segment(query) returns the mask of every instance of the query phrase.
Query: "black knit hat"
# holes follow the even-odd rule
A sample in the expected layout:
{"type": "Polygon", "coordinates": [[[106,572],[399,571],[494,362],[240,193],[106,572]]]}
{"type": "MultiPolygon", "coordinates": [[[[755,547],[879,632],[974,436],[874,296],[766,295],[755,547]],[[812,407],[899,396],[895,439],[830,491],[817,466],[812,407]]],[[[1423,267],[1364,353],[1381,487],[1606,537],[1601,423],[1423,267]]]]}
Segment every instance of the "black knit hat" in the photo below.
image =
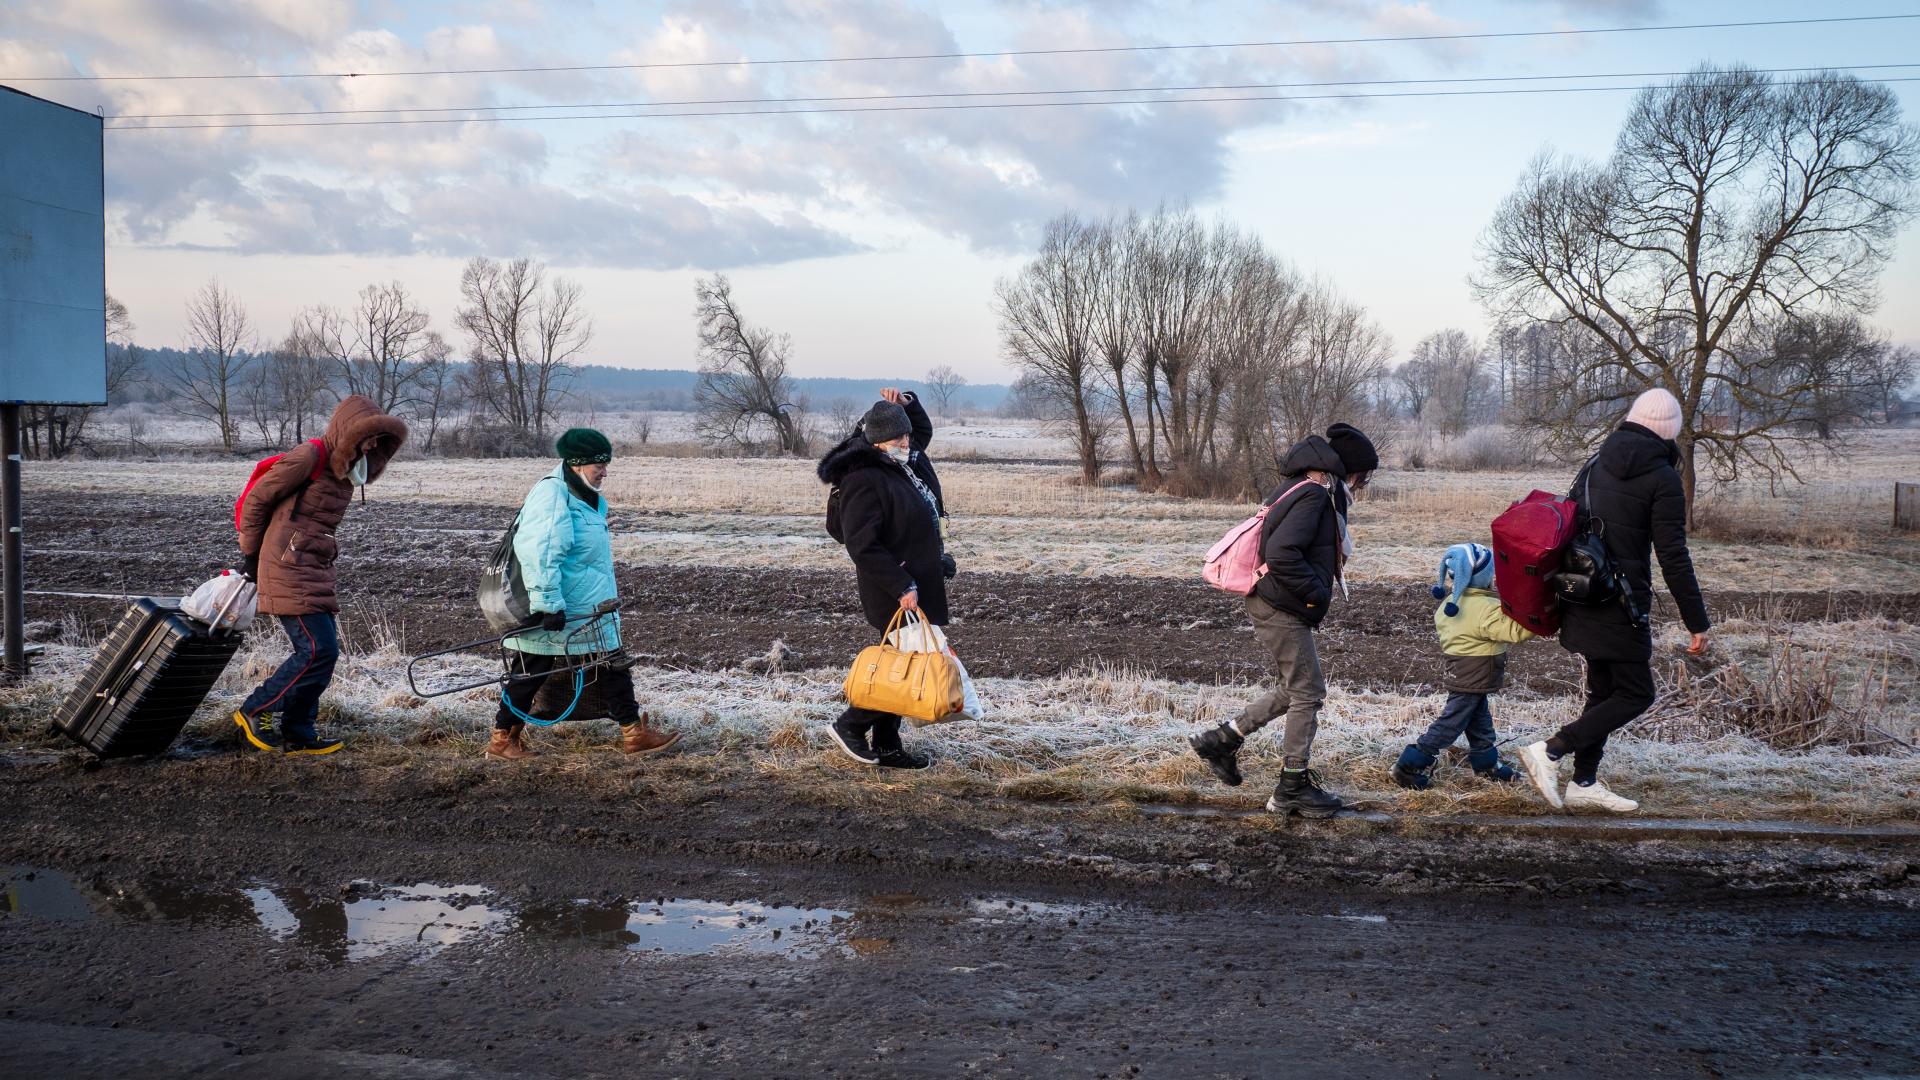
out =
{"type": "Polygon", "coordinates": [[[860,421],[862,432],[870,443],[877,445],[910,434],[912,426],[905,409],[900,405],[883,400],[875,402],[860,421]]]}
{"type": "Polygon", "coordinates": [[[1343,422],[1334,424],[1328,429],[1326,437],[1345,466],[1345,474],[1350,477],[1357,474],[1371,471],[1379,467],[1379,458],[1374,444],[1359,428],[1343,422]]]}
{"type": "Polygon", "coordinates": [[[555,445],[556,451],[566,465],[608,464],[613,457],[611,441],[602,433],[592,428],[571,428],[559,437],[555,445]]]}

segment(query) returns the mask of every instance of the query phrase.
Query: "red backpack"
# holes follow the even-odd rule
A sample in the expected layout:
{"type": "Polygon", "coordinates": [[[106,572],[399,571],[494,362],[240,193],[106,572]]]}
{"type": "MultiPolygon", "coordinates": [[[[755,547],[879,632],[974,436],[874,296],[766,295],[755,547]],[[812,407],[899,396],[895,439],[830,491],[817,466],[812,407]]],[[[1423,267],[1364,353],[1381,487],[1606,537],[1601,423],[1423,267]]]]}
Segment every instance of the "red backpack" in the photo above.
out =
{"type": "MultiPolygon", "coordinates": [[[[237,532],[241,526],[241,513],[248,495],[260,479],[285,456],[286,451],[260,460],[255,465],[235,505],[234,518],[237,532]]],[[[311,476],[296,489],[290,497],[297,498],[307,485],[316,480],[323,474],[327,460],[327,454],[323,438],[307,440],[318,452],[318,462],[311,476]]]]}
{"type": "Polygon", "coordinates": [[[1578,512],[1575,501],[1536,489],[1522,500],[1514,503],[1492,522],[1492,544],[1496,584],[1503,612],[1530,631],[1541,636],[1551,636],[1558,632],[1560,620],[1556,583],[1551,576],[1561,571],[1564,555],[1576,531],[1578,512]]]}

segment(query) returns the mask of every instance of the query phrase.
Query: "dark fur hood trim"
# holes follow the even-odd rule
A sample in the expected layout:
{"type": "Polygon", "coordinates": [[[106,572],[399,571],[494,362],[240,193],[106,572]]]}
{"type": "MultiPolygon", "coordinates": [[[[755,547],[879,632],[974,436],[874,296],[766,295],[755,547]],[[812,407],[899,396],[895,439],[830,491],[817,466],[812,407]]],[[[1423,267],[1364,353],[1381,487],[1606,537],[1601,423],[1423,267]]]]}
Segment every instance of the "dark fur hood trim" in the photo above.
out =
{"type": "Polygon", "coordinates": [[[885,452],[872,445],[862,433],[856,432],[829,451],[820,461],[816,473],[823,484],[838,485],[852,472],[863,468],[897,468],[885,452]]]}

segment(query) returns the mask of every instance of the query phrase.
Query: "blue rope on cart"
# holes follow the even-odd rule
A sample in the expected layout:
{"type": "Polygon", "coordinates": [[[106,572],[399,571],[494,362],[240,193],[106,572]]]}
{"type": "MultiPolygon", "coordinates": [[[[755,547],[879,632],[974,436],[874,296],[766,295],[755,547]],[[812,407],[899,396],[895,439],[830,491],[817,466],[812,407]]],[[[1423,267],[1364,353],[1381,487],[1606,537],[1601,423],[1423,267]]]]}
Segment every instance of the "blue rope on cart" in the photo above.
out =
{"type": "Polygon", "coordinates": [[[573,670],[574,696],[566,710],[552,719],[542,719],[526,713],[513,704],[504,685],[500,692],[501,701],[504,708],[518,720],[541,727],[550,727],[567,719],[578,705],[583,694],[585,668],[581,667],[573,670]]]}

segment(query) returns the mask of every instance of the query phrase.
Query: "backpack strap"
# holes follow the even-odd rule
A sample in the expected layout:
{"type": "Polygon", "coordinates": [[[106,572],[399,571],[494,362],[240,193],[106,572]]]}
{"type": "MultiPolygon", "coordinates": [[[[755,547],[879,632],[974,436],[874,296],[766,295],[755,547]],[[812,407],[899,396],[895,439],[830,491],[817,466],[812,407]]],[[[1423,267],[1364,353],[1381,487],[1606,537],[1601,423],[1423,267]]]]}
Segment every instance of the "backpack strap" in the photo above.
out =
{"type": "Polygon", "coordinates": [[[292,504],[288,520],[298,519],[300,500],[307,488],[324,474],[328,456],[323,438],[307,439],[307,443],[315,448],[317,455],[316,465],[309,476],[286,497],[292,504]]]}
{"type": "MultiPolygon", "coordinates": [[[[1261,554],[1272,531],[1293,507],[1289,505],[1277,516],[1271,513],[1272,508],[1285,501],[1296,492],[1307,486],[1319,486],[1312,480],[1303,478],[1262,507],[1267,513],[1260,531],[1261,554]]],[[[1264,560],[1259,567],[1259,573],[1263,576],[1268,572],[1264,560]]]]}

